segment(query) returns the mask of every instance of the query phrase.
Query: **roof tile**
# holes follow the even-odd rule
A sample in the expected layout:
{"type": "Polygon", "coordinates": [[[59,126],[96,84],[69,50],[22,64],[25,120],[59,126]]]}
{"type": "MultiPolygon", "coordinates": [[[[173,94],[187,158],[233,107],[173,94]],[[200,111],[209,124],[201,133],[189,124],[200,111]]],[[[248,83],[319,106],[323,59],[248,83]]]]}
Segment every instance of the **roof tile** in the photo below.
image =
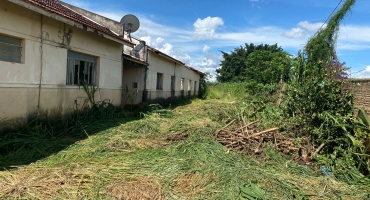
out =
{"type": "Polygon", "coordinates": [[[111,36],[118,39],[131,43],[130,41],[122,37],[121,37],[113,32],[108,28],[101,25],[93,21],[74,11],[60,4],[58,0],[27,0],[27,1],[45,9],[49,11],[57,14],[67,18],[84,25],[111,36]]]}

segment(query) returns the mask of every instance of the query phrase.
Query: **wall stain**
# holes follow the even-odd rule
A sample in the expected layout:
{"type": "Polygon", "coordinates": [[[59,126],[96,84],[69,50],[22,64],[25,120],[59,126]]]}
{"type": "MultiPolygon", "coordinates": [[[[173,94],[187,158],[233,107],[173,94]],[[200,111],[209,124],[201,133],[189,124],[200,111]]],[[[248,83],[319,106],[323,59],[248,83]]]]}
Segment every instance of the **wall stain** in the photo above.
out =
{"type": "Polygon", "coordinates": [[[63,30],[61,27],[58,33],[58,36],[60,40],[60,45],[63,46],[69,46],[72,38],[73,33],[73,29],[72,28],[68,28],[68,32],[67,29],[66,24],[64,24],[63,30]]]}

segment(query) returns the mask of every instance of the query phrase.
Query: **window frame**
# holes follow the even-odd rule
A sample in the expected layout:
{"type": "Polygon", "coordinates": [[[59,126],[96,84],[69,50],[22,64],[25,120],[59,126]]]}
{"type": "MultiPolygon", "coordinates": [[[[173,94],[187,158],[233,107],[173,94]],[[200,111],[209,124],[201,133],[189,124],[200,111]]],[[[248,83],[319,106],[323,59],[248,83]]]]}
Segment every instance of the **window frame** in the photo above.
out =
{"type": "Polygon", "coordinates": [[[184,91],[184,88],[185,78],[181,78],[180,83],[180,90],[183,91],[184,91]]]}
{"type": "Polygon", "coordinates": [[[97,67],[98,57],[78,52],[72,51],[68,51],[67,56],[66,85],[75,86],[81,85],[80,84],[80,75],[88,75],[87,82],[85,78],[82,80],[89,85],[93,86],[97,86],[97,67]],[[83,67],[84,69],[82,73],[80,71],[82,67],[82,62],[84,63],[83,67]],[[86,73],[84,72],[87,65],[87,71],[86,73]],[[77,74],[78,75],[77,79],[76,79],[75,75],[77,74]],[[77,67],[77,72],[76,69],[76,65],[77,67]]]}
{"type": "Polygon", "coordinates": [[[156,88],[156,90],[163,90],[163,73],[157,73],[156,88]]]}
{"type": "Polygon", "coordinates": [[[191,91],[192,89],[192,84],[191,86],[192,82],[189,78],[188,83],[188,91],[191,91]]]}
{"type": "Polygon", "coordinates": [[[24,39],[8,35],[4,34],[0,34],[0,61],[6,62],[17,63],[24,63],[24,39]],[[12,55],[16,56],[17,59],[11,58],[6,58],[7,55],[12,55]]]}

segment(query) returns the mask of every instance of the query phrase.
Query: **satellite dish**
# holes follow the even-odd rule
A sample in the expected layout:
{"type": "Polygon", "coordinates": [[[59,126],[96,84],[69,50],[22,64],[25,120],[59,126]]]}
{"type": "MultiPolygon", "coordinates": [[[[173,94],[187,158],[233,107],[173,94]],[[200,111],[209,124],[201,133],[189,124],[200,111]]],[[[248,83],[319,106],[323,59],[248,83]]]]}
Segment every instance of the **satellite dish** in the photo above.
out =
{"type": "Polygon", "coordinates": [[[120,22],[123,26],[123,31],[128,33],[131,41],[131,37],[130,34],[138,30],[140,25],[140,23],[137,17],[131,14],[130,14],[123,16],[120,22]]]}

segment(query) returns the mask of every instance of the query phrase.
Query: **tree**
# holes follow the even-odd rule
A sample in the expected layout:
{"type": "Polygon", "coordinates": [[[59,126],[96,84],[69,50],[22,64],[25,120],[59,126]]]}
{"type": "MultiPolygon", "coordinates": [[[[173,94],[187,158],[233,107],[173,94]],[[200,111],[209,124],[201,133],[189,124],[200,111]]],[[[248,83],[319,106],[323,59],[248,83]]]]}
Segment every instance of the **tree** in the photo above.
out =
{"type": "Polygon", "coordinates": [[[281,75],[284,79],[288,77],[286,70],[290,68],[290,59],[287,53],[283,51],[283,49],[276,44],[272,45],[264,44],[257,45],[257,46],[252,43],[248,44],[245,44],[245,47],[241,46],[239,48],[235,48],[233,52],[230,53],[222,52],[224,60],[221,61],[220,68],[216,70],[217,74],[217,80],[220,82],[230,82],[253,81],[264,83],[276,82],[276,80],[280,80],[281,75]],[[272,80],[270,78],[275,76],[279,77],[272,80]],[[260,76],[266,76],[264,75],[268,76],[263,78],[260,76]],[[270,73],[274,72],[274,74],[270,73]]]}
{"type": "Polygon", "coordinates": [[[283,81],[287,81],[289,77],[289,73],[291,64],[291,60],[290,55],[285,52],[281,51],[276,52],[272,52],[264,50],[257,50],[249,55],[245,62],[247,67],[246,72],[246,77],[249,82],[253,81],[257,83],[267,84],[274,83],[278,83],[282,79],[283,81]]]}

